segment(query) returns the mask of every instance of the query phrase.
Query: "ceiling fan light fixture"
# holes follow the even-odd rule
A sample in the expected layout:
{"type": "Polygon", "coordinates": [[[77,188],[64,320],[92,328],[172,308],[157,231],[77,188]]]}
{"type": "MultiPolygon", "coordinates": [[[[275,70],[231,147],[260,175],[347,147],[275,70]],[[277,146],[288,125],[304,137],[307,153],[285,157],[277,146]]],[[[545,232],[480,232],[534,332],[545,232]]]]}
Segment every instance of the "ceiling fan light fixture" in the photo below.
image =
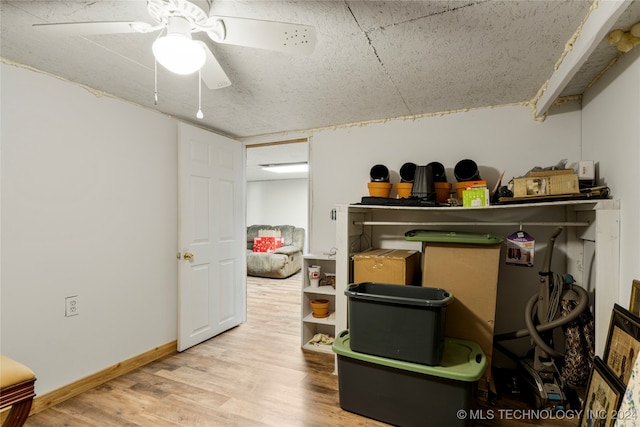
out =
{"type": "Polygon", "coordinates": [[[190,74],[201,69],[205,62],[206,58],[206,54],[202,47],[190,38],[182,34],[176,33],[171,33],[159,38],[153,43],[152,50],[157,61],[163,66],[170,71],[177,74],[184,75],[190,74]]]}

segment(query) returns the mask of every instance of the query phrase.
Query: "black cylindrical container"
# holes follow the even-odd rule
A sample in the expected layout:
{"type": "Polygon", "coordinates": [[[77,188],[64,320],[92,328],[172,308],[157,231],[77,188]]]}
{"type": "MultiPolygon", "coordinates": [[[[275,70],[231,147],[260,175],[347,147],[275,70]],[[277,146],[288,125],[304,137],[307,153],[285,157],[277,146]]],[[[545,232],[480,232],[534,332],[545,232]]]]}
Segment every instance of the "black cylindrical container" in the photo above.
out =
{"type": "Polygon", "coordinates": [[[417,165],[414,163],[408,162],[403,164],[399,171],[400,177],[402,182],[414,182],[415,173],[417,165]]]}
{"type": "Polygon", "coordinates": [[[433,172],[433,176],[434,182],[447,182],[446,174],[444,166],[441,163],[437,162],[431,162],[427,165],[432,167],[433,172]]]}
{"type": "Polygon", "coordinates": [[[424,166],[417,166],[412,190],[412,197],[430,200],[435,200],[436,198],[435,188],[433,178],[433,171],[430,165],[424,166]]]}
{"type": "Polygon", "coordinates": [[[464,159],[457,163],[454,169],[454,176],[458,182],[472,181],[476,181],[481,180],[477,164],[472,160],[468,159],[464,159]]]}
{"type": "Polygon", "coordinates": [[[389,182],[389,171],[387,167],[381,164],[377,164],[372,167],[370,171],[370,177],[372,182],[389,182]]]}

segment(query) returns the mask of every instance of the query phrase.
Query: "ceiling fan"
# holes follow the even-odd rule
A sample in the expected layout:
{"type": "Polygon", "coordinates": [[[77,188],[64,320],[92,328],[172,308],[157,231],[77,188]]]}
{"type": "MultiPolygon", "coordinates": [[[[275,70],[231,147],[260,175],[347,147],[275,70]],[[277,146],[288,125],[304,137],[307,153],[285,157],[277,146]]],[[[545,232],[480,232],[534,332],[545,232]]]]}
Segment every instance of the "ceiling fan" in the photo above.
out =
{"type": "Polygon", "coordinates": [[[73,36],[126,33],[147,33],[161,31],[151,47],[157,62],[172,72],[179,74],[190,74],[200,70],[201,80],[211,89],[217,89],[229,86],[231,82],[211,51],[204,42],[192,38],[192,33],[205,32],[213,42],[258,48],[293,54],[312,54],[316,43],[316,32],[314,27],[306,25],[233,17],[209,16],[208,12],[211,0],[201,1],[173,0],[147,0],[147,10],[155,24],[137,21],[83,22],[33,24],[35,28],[60,35],[73,36]],[[196,3],[203,4],[204,8],[200,7],[196,3]]]}

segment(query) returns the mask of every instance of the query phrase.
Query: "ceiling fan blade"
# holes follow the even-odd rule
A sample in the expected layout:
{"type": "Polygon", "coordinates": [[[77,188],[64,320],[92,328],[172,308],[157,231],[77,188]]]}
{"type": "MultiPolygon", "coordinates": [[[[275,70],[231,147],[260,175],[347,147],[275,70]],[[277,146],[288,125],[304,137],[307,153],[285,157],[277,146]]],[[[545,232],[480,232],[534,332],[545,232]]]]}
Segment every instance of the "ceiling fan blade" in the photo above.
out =
{"type": "Polygon", "coordinates": [[[201,70],[201,77],[206,86],[210,89],[219,89],[230,86],[231,82],[212,52],[204,42],[197,40],[195,41],[202,46],[206,54],[206,60],[204,65],[201,70]]]}
{"type": "Polygon", "coordinates": [[[153,31],[160,28],[157,26],[153,26],[144,22],[109,21],[109,22],[104,21],[100,22],[89,22],[57,23],[33,24],[33,28],[41,31],[45,31],[49,34],[61,36],[79,36],[109,34],[130,33],[144,33],[153,31]]]}
{"type": "Polygon", "coordinates": [[[308,55],[313,52],[316,42],[316,29],[312,26],[271,21],[257,20],[245,18],[229,17],[210,17],[208,21],[221,20],[224,25],[224,37],[219,37],[219,33],[208,31],[207,33],[214,42],[272,50],[292,54],[308,55]]]}

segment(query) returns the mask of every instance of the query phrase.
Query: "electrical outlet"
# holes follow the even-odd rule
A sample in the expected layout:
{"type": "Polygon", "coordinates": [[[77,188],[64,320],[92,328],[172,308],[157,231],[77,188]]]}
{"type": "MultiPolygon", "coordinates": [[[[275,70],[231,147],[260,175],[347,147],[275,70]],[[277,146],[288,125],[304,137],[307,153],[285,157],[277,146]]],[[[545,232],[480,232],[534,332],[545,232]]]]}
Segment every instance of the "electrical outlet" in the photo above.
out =
{"type": "Polygon", "coordinates": [[[65,298],[65,316],[68,317],[74,316],[79,314],[78,309],[78,297],[77,295],[75,296],[70,296],[65,298]]]}

